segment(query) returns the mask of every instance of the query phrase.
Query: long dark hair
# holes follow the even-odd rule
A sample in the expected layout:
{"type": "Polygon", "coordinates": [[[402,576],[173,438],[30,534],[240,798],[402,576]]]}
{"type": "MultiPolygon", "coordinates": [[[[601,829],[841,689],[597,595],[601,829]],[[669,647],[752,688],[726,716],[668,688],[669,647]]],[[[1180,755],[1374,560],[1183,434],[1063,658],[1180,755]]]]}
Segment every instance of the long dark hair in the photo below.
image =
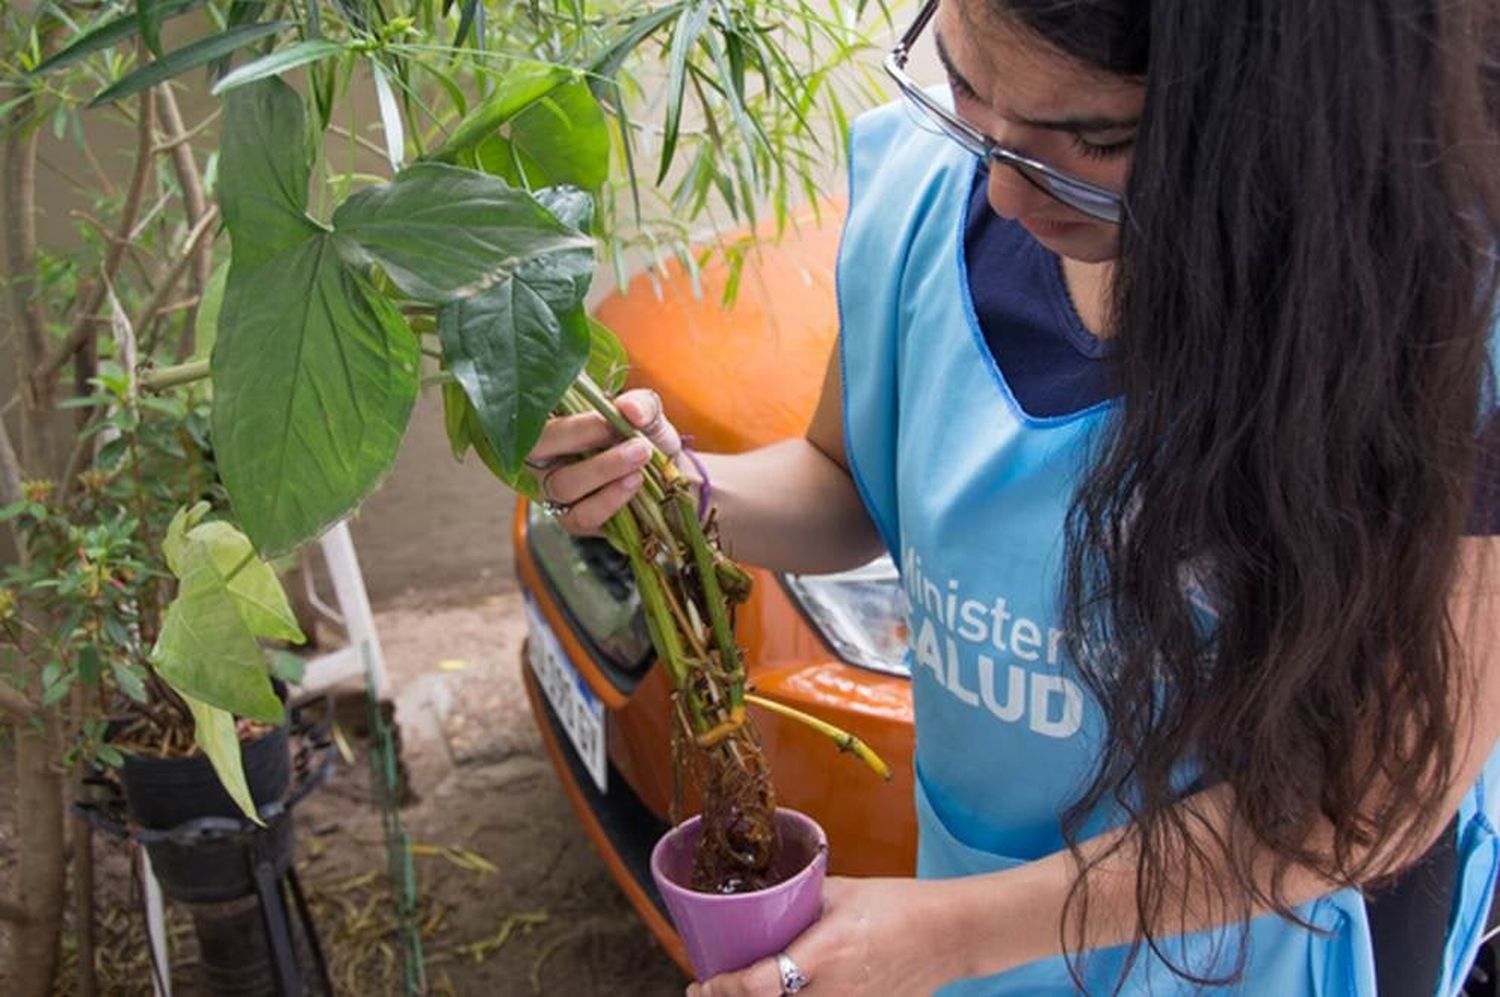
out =
{"type": "Polygon", "coordinates": [[[1364,885],[1420,845],[1456,764],[1455,713],[1464,704],[1448,602],[1458,571],[1459,542],[1473,498],[1500,234],[1494,13],[1484,0],[987,0],[989,12],[1029,28],[1074,59],[1146,81],[1113,291],[1112,318],[1120,408],[1105,430],[1070,513],[1064,596],[1073,655],[1108,724],[1094,781],[1065,816],[1064,829],[1083,870],[1069,899],[1063,939],[1074,957],[1087,945],[1088,874],[1104,857],[1077,849],[1087,818],[1104,805],[1119,806],[1136,824],[1139,939],[1190,980],[1225,983],[1243,971],[1247,932],[1211,966],[1185,965],[1163,941],[1188,915],[1169,883],[1192,874],[1225,916],[1243,921],[1257,902],[1293,916],[1282,886],[1292,864],[1306,864],[1340,885],[1364,885]],[[1205,835],[1206,822],[1175,807],[1189,766],[1206,782],[1232,786],[1238,818],[1228,836],[1205,835]],[[1255,848],[1269,848],[1279,860],[1268,889],[1250,867],[1255,848]],[[1311,834],[1325,818],[1333,828],[1332,846],[1311,834]]]}

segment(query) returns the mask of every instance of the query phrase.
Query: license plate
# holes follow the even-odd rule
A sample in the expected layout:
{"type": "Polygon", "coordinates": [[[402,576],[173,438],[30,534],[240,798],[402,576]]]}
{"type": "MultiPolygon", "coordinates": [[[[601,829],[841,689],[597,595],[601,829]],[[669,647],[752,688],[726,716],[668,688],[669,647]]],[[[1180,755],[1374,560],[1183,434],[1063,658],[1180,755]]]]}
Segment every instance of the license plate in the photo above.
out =
{"type": "Polygon", "coordinates": [[[607,792],[607,766],[604,707],[568,659],[555,634],[531,599],[527,597],[525,605],[529,631],[528,652],[529,664],[571,744],[599,790],[607,792]]]}

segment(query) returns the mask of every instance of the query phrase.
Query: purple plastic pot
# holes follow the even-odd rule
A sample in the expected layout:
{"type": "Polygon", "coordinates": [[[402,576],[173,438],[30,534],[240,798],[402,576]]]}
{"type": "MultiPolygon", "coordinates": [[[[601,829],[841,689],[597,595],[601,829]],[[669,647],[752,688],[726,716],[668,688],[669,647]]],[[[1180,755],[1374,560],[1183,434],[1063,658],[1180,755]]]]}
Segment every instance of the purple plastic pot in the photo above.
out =
{"type": "Polygon", "coordinates": [[[778,868],[784,875],[776,885],[751,893],[721,894],[700,892],[690,888],[694,856],[700,833],[701,817],[696,816],[672,829],[658,841],[651,854],[651,871],[700,981],[748,966],[783,949],[819,918],[828,849],[825,831],[807,815],[788,809],[778,809],[774,815],[781,840],[778,868]]]}

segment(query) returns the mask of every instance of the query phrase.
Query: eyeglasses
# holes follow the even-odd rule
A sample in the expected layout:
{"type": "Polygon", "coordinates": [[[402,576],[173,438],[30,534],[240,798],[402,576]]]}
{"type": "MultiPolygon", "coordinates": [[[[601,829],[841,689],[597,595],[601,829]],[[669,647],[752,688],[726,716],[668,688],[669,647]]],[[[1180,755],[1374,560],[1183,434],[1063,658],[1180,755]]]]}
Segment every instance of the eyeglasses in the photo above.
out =
{"type": "Polygon", "coordinates": [[[998,162],[1014,169],[1029,182],[1058,201],[1100,221],[1119,224],[1124,214],[1123,200],[1118,193],[1062,172],[1036,160],[1000,146],[931,97],[905,70],[912,47],[937,10],[939,0],[927,0],[913,22],[884,61],[884,68],[896,83],[907,102],[928,122],[985,162],[998,162]]]}

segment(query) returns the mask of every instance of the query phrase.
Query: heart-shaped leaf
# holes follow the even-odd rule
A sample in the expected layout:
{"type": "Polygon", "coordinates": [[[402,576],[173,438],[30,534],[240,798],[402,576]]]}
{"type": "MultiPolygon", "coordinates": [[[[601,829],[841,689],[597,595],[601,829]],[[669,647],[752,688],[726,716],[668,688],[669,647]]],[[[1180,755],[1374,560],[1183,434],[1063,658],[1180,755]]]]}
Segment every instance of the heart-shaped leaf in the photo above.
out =
{"type": "Polygon", "coordinates": [[[346,199],[335,212],[333,219],[340,253],[352,265],[378,264],[404,294],[425,302],[444,303],[475,295],[501,282],[529,262],[562,251],[592,251],[592,241],[558,220],[527,193],[483,173],[437,163],[418,163],[390,183],[365,188],[346,199]]]}
{"type": "Polygon", "coordinates": [[[439,311],[438,326],[446,363],[473,405],[485,437],[494,447],[505,476],[516,475],[537,439],[548,416],[583,367],[589,353],[589,329],[582,308],[556,313],[542,293],[518,275],[473,298],[447,305],[439,311]]]}
{"type": "Polygon", "coordinates": [[[229,98],[222,143],[219,192],[233,251],[212,359],[214,387],[213,430],[216,458],[238,520],[258,549],[269,557],[291,550],[349,513],[388,473],[408,421],[418,386],[419,345],[399,314],[360,271],[342,262],[332,236],[305,216],[307,171],[301,99],[281,80],[270,77],[237,90],[229,98]]]}

